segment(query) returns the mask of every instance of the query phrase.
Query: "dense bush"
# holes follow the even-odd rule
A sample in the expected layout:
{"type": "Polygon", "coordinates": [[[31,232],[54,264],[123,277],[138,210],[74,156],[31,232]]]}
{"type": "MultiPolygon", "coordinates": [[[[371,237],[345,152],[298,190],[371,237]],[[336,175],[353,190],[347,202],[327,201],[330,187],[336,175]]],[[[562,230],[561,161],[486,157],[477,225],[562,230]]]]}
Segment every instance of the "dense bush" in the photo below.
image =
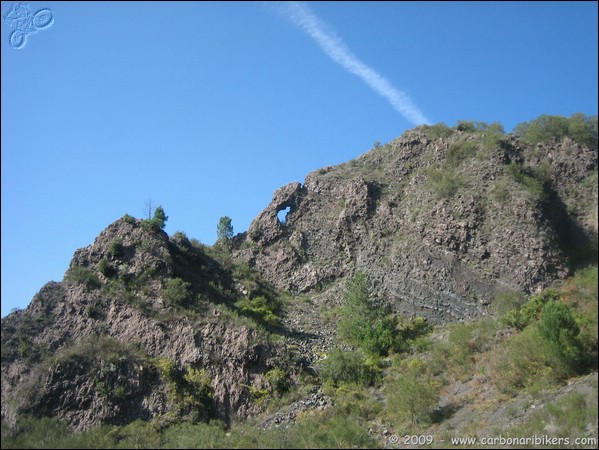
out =
{"type": "Polygon", "coordinates": [[[455,131],[444,123],[440,122],[433,125],[423,125],[422,127],[426,134],[430,139],[436,139],[451,136],[455,131]]]}
{"type": "Polygon", "coordinates": [[[544,305],[538,327],[541,337],[546,341],[553,356],[573,372],[577,372],[580,368],[582,364],[584,351],[582,343],[579,338],[580,328],[571,313],[569,308],[562,302],[550,301],[544,305]]]}
{"type": "Polygon", "coordinates": [[[237,302],[236,305],[240,312],[245,315],[249,316],[265,324],[272,326],[276,326],[280,324],[280,318],[278,315],[280,308],[280,301],[274,297],[269,297],[262,295],[254,297],[247,297],[237,302]]]}
{"type": "Polygon", "coordinates": [[[266,373],[265,376],[266,381],[270,384],[271,391],[277,395],[280,395],[288,391],[291,385],[290,383],[289,376],[285,371],[279,368],[273,368],[266,373]]]}
{"type": "Polygon", "coordinates": [[[501,391],[514,395],[524,389],[540,389],[590,368],[597,367],[597,267],[591,267],[580,272],[560,288],[547,289],[504,316],[503,322],[522,331],[503,342],[493,356],[492,379],[501,391]],[[574,312],[564,301],[576,308],[574,312]]]}
{"type": "Polygon", "coordinates": [[[431,359],[430,368],[435,374],[452,379],[458,379],[466,382],[472,375],[472,369],[476,362],[477,357],[491,346],[498,329],[497,321],[482,319],[471,323],[454,323],[448,325],[448,334],[446,340],[435,344],[431,350],[431,359]]]}
{"type": "Polygon", "coordinates": [[[176,366],[174,361],[166,358],[159,358],[152,361],[158,371],[166,386],[170,416],[165,418],[170,421],[175,420],[204,421],[212,416],[212,405],[213,391],[211,378],[206,369],[197,369],[188,365],[183,371],[176,366]]]}
{"type": "Polygon", "coordinates": [[[191,284],[179,278],[173,278],[167,280],[165,288],[164,286],[161,292],[166,304],[170,306],[187,306],[193,299],[193,293],[191,289],[191,284]]]}
{"type": "Polygon", "coordinates": [[[108,252],[112,257],[117,258],[123,255],[124,254],[124,250],[123,243],[121,238],[115,238],[111,243],[108,248],[108,252]]]}
{"type": "Polygon", "coordinates": [[[597,116],[586,116],[580,113],[576,113],[569,118],[562,116],[543,115],[532,121],[519,124],[514,128],[514,133],[522,139],[530,143],[535,144],[542,142],[547,142],[557,139],[568,137],[581,144],[596,148],[598,140],[598,127],[597,116]]]}
{"type": "Polygon", "coordinates": [[[494,122],[490,124],[485,122],[477,121],[473,121],[459,120],[455,128],[455,129],[459,131],[474,132],[483,132],[498,133],[503,134],[504,130],[503,126],[498,122],[494,122]]]}
{"type": "Polygon", "coordinates": [[[132,216],[128,214],[125,214],[122,219],[123,219],[124,222],[130,224],[134,224],[136,221],[136,219],[132,216]]]}
{"type": "Polygon", "coordinates": [[[115,274],[116,276],[117,271],[114,266],[111,265],[106,257],[105,257],[100,260],[100,261],[98,265],[98,269],[104,276],[109,278],[114,276],[115,274]]]}
{"type": "Polygon", "coordinates": [[[460,142],[456,142],[450,145],[447,156],[446,160],[448,165],[452,167],[456,167],[460,165],[463,161],[467,159],[475,156],[478,150],[477,144],[472,141],[462,141],[460,142]]]}
{"type": "MultiPolygon", "coordinates": [[[[574,391],[567,394],[553,402],[549,402],[545,407],[538,410],[523,422],[502,432],[502,436],[513,437],[544,435],[548,434],[551,438],[560,437],[592,438],[596,440],[597,433],[594,426],[588,424],[597,424],[598,408],[597,386],[592,395],[585,395],[580,392],[574,391]]],[[[592,443],[587,448],[593,448],[592,443]]],[[[577,448],[585,448],[582,445],[577,448]]]]}
{"type": "Polygon", "coordinates": [[[505,173],[514,180],[525,187],[531,195],[532,199],[539,202],[545,202],[547,199],[547,195],[544,186],[544,179],[537,178],[538,173],[528,173],[520,164],[512,163],[504,167],[505,173]]]}
{"type": "Polygon", "coordinates": [[[504,316],[503,321],[507,324],[516,328],[522,330],[533,322],[538,320],[545,304],[550,301],[556,301],[560,299],[560,293],[554,289],[547,289],[539,294],[530,298],[527,302],[516,308],[510,311],[504,316]]]}
{"type": "Polygon", "coordinates": [[[466,178],[450,166],[442,168],[432,167],[428,168],[428,174],[429,184],[434,194],[439,198],[449,198],[456,194],[459,189],[463,188],[466,184],[466,178]]]}
{"type": "Polygon", "coordinates": [[[430,375],[422,364],[417,360],[413,360],[401,365],[399,369],[400,373],[395,375],[393,379],[386,384],[387,396],[387,414],[398,425],[408,421],[414,424],[423,424],[430,423],[439,400],[440,386],[430,375]]]}
{"type": "Polygon", "coordinates": [[[67,278],[73,281],[85,284],[89,289],[97,288],[101,286],[101,282],[95,272],[88,268],[81,266],[73,266],[68,270],[67,278]]]}
{"type": "Polygon", "coordinates": [[[320,375],[325,382],[329,382],[335,385],[342,383],[353,383],[365,385],[371,384],[377,380],[380,374],[378,368],[371,362],[361,350],[355,350],[345,351],[339,348],[335,348],[327,354],[327,358],[322,363],[322,367],[320,375]]]}
{"type": "Polygon", "coordinates": [[[551,385],[558,377],[546,344],[540,335],[536,326],[530,326],[520,333],[513,336],[504,342],[495,352],[491,366],[491,379],[500,391],[507,394],[515,395],[525,388],[538,388],[551,385]]]}
{"type": "Polygon", "coordinates": [[[570,307],[577,324],[580,328],[580,333],[579,338],[584,348],[586,362],[585,363],[586,367],[596,370],[598,363],[598,325],[599,321],[597,305],[598,301],[598,268],[595,266],[579,270],[574,277],[566,281],[561,291],[561,297],[570,307]]]}

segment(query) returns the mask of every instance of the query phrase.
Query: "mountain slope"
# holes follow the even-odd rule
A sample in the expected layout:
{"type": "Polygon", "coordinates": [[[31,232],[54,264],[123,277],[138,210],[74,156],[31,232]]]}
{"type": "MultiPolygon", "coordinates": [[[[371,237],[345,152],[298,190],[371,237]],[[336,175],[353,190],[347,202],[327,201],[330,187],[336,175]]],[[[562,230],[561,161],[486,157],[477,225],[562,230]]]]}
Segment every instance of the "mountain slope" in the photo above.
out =
{"type": "MultiPolygon", "coordinates": [[[[408,317],[420,315],[437,324],[474,319],[487,315],[497,295],[508,292],[536,293],[597,258],[597,151],[568,138],[532,145],[512,135],[489,131],[466,131],[438,126],[420,127],[345,164],[310,173],[302,184],[294,182],[277,190],[270,205],[253,221],[248,231],[209,248],[179,233],[169,237],[153,221],[123,217],[104,230],[91,246],[76,251],[63,281],[45,285],[26,308],[2,319],[2,420],[12,426],[24,415],[65,419],[73,429],[86,429],[101,424],[126,424],[138,419],[156,422],[162,427],[183,421],[231,420],[249,417],[262,409],[263,401],[299,383],[300,377],[314,375],[314,364],[338,343],[336,307],[343,303],[343,291],[347,278],[357,271],[368,273],[374,301],[408,317]],[[289,211],[283,223],[277,215],[288,207],[289,211]]],[[[318,390],[312,396],[324,398],[318,390]]]]}
{"type": "Polygon", "coordinates": [[[276,191],[270,205],[254,220],[234,257],[254,267],[276,286],[294,292],[309,292],[325,288],[335,296],[344,277],[357,269],[369,273],[377,296],[405,315],[420,314],[433,321],[469,319],[481,316],[496,293],[508,290],[534,292],[567,275],[579,263],[591,260],[596,254],[597,217],[596,167],[597,152],[567,139],[549,144],[529,145],[510,135],[445,129],[441,137],[432,137],[438,130],[433,127],[419,127],[386,145],[375,149],[348,163],[319,170],[308,175],[303,185],[292,183],[276,191]],[[290,207],[285,224],[279,221],[276,214],[290,207]]]}

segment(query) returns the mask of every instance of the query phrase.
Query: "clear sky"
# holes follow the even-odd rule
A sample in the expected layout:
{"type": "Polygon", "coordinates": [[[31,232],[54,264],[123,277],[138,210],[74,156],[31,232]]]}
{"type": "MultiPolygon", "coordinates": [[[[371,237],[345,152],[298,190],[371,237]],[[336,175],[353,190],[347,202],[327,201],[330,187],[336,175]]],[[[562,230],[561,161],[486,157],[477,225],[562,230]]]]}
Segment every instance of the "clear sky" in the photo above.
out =
{"type": "MultiPolygon", "coordinates": [[[[270,201],[274,190],[323,166],[345,162],[369,150],[375,141],[386,143],[423,121],[453,125],[460,119],[502,123],[506,130],[542,115],[598,114],[597,2],[319,2],[297,5],[251,2],[130,2],[48,2],[28,2],[31,13],[48,7],[53,23],[27,38],[21,49],[11,47],[10,34],[21,25],[5,18],[14,4],[2,1],[1,64],[1,298],[3,317],[14,307],[23,308],[48,280],[61,281],[75,250],[88,245],[110,223],[127,213],[141,218],[146,199],[163,206],[168,217],[166,232],[180,231],[209,245],[215,241],[218,218],[230,215],[235,232],[246,231],[250,223],[270,201]]],[[[49,17],[37,17],[39,27],[46,24],[49,17]]]]}

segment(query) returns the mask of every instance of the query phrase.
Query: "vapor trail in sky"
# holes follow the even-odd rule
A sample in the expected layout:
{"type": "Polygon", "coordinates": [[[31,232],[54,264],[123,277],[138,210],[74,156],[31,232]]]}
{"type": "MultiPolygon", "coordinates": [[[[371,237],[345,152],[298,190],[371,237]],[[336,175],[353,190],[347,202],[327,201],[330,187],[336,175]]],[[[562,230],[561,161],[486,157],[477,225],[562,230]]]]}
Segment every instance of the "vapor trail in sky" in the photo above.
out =
{"type": "Polygon", "coordinates": [[[391,105],[395,109],[414,125],[431,123],[426,117],[411,101],[405,93],[397,89],[385,78],[362,62],[344,43],[334,32],[327,28],[326,24],[313,12],[307,4],[300,2],[286,2],[278,5],[279,11],[301,29],[309,35],[332,60],[340,65],[349,72],[354,74],[360,78],[372,89],[387,100],[391,105]]]}

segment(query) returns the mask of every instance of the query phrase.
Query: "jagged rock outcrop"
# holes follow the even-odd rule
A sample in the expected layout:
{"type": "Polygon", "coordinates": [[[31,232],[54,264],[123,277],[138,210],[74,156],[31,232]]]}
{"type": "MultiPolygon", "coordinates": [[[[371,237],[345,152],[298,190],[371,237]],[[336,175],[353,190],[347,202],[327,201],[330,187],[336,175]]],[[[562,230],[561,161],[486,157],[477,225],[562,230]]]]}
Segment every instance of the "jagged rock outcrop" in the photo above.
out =
{"type": "Polygon", "coordinates": [[[172,420],[193,413],[193,419],[244,417],[256,410],[251,390],[266,390],[269,386],[264,376],[271,368],[288,368],[291,379],[302,367],[293,363],[285,345],[273,343],[230,311],[225,298],[210,290],[209,281],[234,284],[216,262],[198,249],[193,250],[187,239],[170,239],[162,230],[149,230],[138,221],[120,219],[102,232],[91,246],[76,251],[64,281],[49,283],[41,289],[27,309],[8,316],[2,322],[2,418],[12,424],[19,414],[46,415],[67,420],[74,429],[85,429],[101,423],[123,424],[138,419],[172,420]],[[197,296],[190,308],[191,314],[186,314],[167,302],[168,280],[184,275],[191,265],[195,277],[187,277],[197,296]],[[186,394],[185,376],[192,370],[204,370],[209,381],[210,401],[200,399],[190,407],[184,395],[194,396],[192,390],[186,394]],[[172,365],[172,374],[162,373],[160,367],[165,361],[172,365]]]}
{"type": "Polygon", "coordinates": [[[596,183],[584,183],[596,175],[597,153],[570,140],[531,146],[510,135],[493,140],[483,133],[452,132],[449,136],[434,139],[429,137],[425,128],[416,128],[391,143],[371,151],[348,163],[319,170],[308,175],[303,184],[292,183],[276,192],[272,202],[255,220],[235,256],[237,260],[247,262],[278,287],[298,293],[324,290],[328,301],[340,301],[343,279],[357,269],[368,273],[378,296],[402,313],[423,315],[433,321],[469,319],[483,315],[497,293],[508,290],[534,292],[567,275],[575,267],[577,258],[593,253],[597,232],[596,183]],[[286,206],[291,207],[284,224],[277,220],[276,213],[286,206]]]}

